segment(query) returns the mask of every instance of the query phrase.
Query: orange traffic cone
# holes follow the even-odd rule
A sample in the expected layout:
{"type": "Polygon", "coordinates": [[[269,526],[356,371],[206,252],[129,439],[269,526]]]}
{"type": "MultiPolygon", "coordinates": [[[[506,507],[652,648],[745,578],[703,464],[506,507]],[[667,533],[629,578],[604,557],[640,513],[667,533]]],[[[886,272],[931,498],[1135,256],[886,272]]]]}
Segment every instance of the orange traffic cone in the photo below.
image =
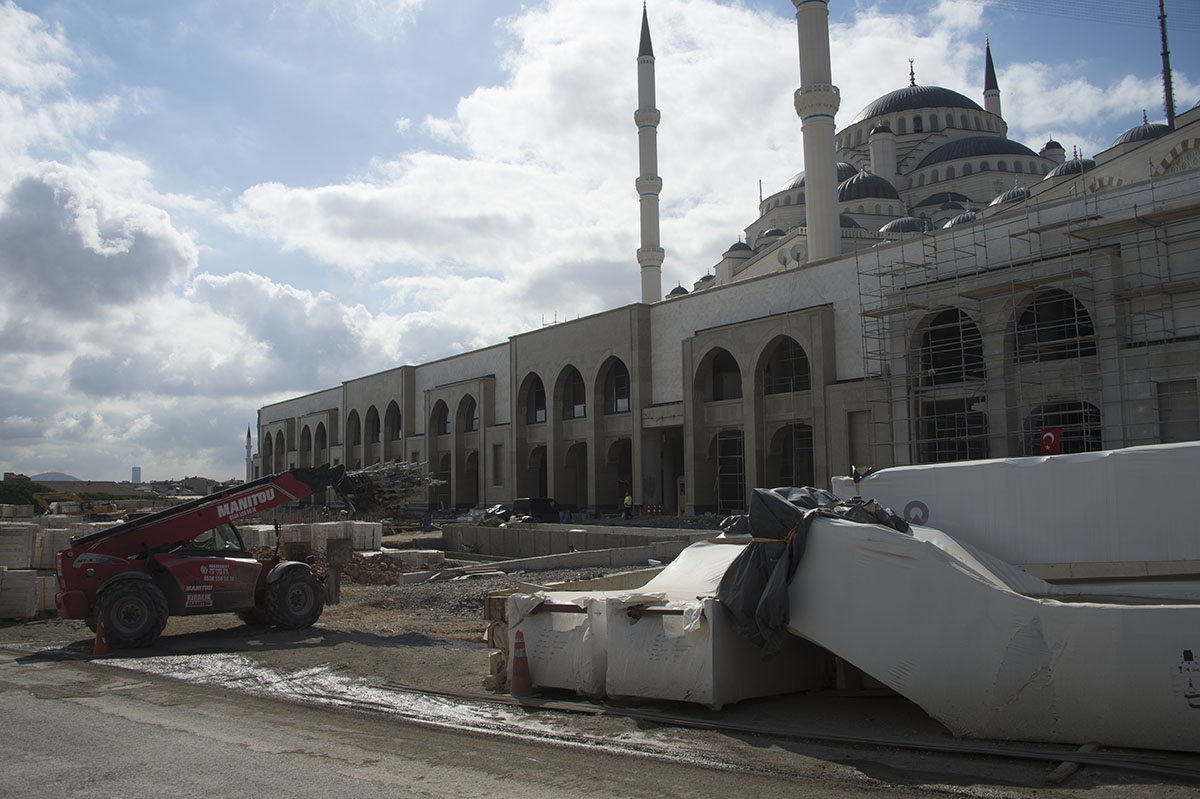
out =
{"type": "Polygon", "coordinates": [[[510,686],[510,693],[514,696],[530,696],[533,692],[533,686],[522,631],[517,631],[515,639],[510,686]]]}
{"type": "Polygon", "coordinates": [[[104,633],[103,619],[102,614],[98,612],[97,616],[96,634],[92,658],[100,658],[108,656],[109,652],[104,633]]]}

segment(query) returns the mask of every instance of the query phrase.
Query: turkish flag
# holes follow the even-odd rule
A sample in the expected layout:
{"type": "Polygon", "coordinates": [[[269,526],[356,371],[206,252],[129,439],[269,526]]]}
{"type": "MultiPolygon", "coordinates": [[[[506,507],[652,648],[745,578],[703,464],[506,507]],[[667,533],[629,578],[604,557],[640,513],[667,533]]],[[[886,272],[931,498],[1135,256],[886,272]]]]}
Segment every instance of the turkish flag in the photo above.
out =
{"type": "Polygon", "coordinates": [[[1041,435],[1040,452],[1043,455],[1056,455],[1061,453],[1061,448],[1062,428],[1048,428],[1043,430],[1041,435]]]}

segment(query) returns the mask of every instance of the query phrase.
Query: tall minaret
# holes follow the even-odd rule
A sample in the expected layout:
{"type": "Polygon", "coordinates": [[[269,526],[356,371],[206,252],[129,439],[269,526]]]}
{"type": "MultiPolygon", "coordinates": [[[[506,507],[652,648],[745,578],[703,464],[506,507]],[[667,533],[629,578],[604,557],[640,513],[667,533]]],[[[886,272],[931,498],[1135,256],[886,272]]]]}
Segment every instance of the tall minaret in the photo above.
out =
{"type": "Polygon", "coordinates": [[[248,425],[245,448],[245,462],[246,474],[245,478],[246,482],[250,482],[253,478],[252,469],[252,443],[250,426],[248,425]]]}
{"type": "Polygon", "coordinates": [[[990,40],[985,37],[985,83],[983,94],[985,111],[1002,118],[1000,95],[990,47],[990,40]]]}
{"type": "Polygon", "coordinates": [[[835,115],[840,105],[840,91],[832,84],[830,58],[828,23],[828,0],[793,0],[796,10],[799,44],[801,86],[795,93],[795,108],[802,121],[802,130],[805,176],[809,260],[817,260],[839,255],[841,246],[837,193],[835,134],[835,115]]]}
{"type": "Polygon", "coordinates": [[[660,244],[659,215],[659,197],[662,187],[662,179],[657,174],[657,128],[661,114],[655,107],[655,92],[654,59],[646,9],[644,2],[640,47],[637,61],[638,87],[638,107],[633,116],[638,129],[640,174],[635,183],[640,200],[641,247],[636,251],[641,274],[641,302],[654,304],[662,299],[661,274],[664,252],[660,244]]]}

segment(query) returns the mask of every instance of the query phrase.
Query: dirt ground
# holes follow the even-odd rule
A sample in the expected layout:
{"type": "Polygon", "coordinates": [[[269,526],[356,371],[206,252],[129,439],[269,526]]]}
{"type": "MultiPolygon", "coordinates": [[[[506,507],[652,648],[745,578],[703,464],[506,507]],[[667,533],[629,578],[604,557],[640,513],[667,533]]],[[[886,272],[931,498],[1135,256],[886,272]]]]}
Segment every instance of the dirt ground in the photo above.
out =
{"type": "MultiPolygon", "coordinates": [[[[517,587],[522,581],[540,583],[590,579],[612,570],[588,569],[530,572],[405,585],[372,584],[396,573],[356,556],[357,568],[347,569],[342,582],[340,604],[328,605],[318,622],[309,630],[285,631],[262,625],[246,625],[231,613],[170,618],[158,644],[148,649],[112,651],[110,656],[130,658],[218,651],[243,653],[266,665],[289,671],[322,664],[334,664],[356,675],[426,690],[486,694],[483,683],[489,672],[482,599],[491,592],[517,587]],[[351,574],[369,582],[355,582],[351,574]]],[[[0,643],[69,643],[90,650],[94,637],[84,622],[47,616],[23,623],[0,622],[0,643]]],[[[324,568],[320,556],[315,566],[324,568]]]]}

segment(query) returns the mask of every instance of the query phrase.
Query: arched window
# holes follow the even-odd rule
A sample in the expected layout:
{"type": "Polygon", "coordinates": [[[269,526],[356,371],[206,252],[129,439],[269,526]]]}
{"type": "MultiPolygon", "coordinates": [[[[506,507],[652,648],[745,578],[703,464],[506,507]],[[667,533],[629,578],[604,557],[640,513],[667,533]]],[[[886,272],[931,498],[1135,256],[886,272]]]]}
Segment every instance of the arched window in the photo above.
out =
{"type": "Polygon", "coordinates": [[[978,130],[983,130],[983,126],[982,126],[980,117],[976,115],[974,118],[974,124],[975,130],[980,131],[978,130]]]}
{"type": "Polygon", "coordinates": [[[1018,161],[1014,161],[1014,171],[1019,174],[1023,173],[1023,167],[1022,163],[1018,161]]]}
{"type": "Polygon", "coordinates": [[[983,161],[980,165],[980,172],[990,171],[990,165],[988,161],[983,161]]]}
{"type": "Polygon", "coordinates": [[[930,182],[933,183],[938,182],[939,178],[939,169],[932,169],[930,177],[930,182]]]}
{"type": "Polygon", "coordinates": [[[968,176],[972,174],[972,165],[968,163],[963,165],[963,177],[968,176]]]}
{"type": "Polygon", "coordinates": [[[922,133],[924,130],[923,116],[918,115],[913,118],[913,133],[922,133]]]}
{"type": "Polygon", "coordinates": [[[535,375],[529,384],[526,394],[526,424],[546,423],[547,419],[546,410],[546,397],[543,383],[541,379],[535,375]]]}
{"type": "Polygon", "coordinates": [[[569,372],[563,384],[562,405],[561,410],[563,419],[574,419],[586,417],[586,389],[581,375],[576,368],[570,367],[569,372]]]}
{"type": "Polygon", "coordinates": [[[946,179],[950,180],[954,179],[956,175],[955,168],[952,166],[948,166],[946,170],[946,179]]]}
{"type": "Polygon", "coordinates": [[[961,123],[960,127],[964,129],[969,129],[968,116],[964,114],[961,117],[961,123]]]}
{"type": "Polygon", "coordinates": [[[925,176],[926,175],[922,174],[918,176],[918,186],[924,186],[925,184],[925,176]]]}
{"type": "Polygon", "coordinates": [[[945,119],[945,128],[952,128],[954,125],[953,118],[952,114],[947,113],[945,119]]]}
{"type": "Polygon", "coordinates": [[[896,133],[899,135],[907,134],[906,119],[902,117],[897,120],[897,129],[896,133]]]}
{"type": "Polygon", "coordinates": [[[439,400],[434,409],[433,416],[433,425],[436,435],[442,436],[451,434],[451,428],[448,408],[445,402],[439,400]]]}
{"type": "Polygon", "coordinates": [[[785,206],[790,206],[791,202],[790,196],[785,196],[783,199],[782,204],[785,206]]]}
{"type": "Polygon", "coordinates": [[[1018,314],[1014,328],[1014,360],[1019,363],[1035,363],[1096,355],[1095,331],[1088,312],[1077,298],[1060,288],[1040,293],[1018,314]]]}
{"type": "Polygon", "coordinates": [[[631,411],[630,400],[630,376],[628,370],[623,362],[617,361],[608,371],[605,378],[604,395],[604,414],[610,414],[627,413],[631,411]]]}
{"type": "Polygon", "coordinates": [[[984,363],[982,337],[978,328],[968,315],[959,309],[947,309],[930,318],[921,338],[917,356],[918,364],[918,386],[932,386],[963,382],[970,379],[984,379],[986,375],[984,363]]]}
{"type": "Polygon", "coordinates": [[[464,405],[461,411],[461,416],[463,424],[463,432],[478,432],[480,421],[478,405],[473,397],[469,396],[464,399],[464,405]]]}
{"type": "Polygon", "coordinates": [[[763,391],[766,395],[810,390],[811,386],[811,379],[809,363],[807,356],[801,345],[789,336],[784,336],[771,352],[763,372],[763,391]]]}
{"type": "Polygon", "coordinates": [[[711,381],[709,395],[712,401],[718,401],[734,399],[740,399],[742,395],[740,368],[732,354],[722,348],[711,360],[711,381]]]}
{"type": "Polygon", "coordinates": [[[937,131],[939,128],[939,118],[937,114],[930,114],[930,131],[937,131]]]}
{"type": "Polygon", "coordinates": [[[1007,171],[1007,162],[1002,160],[998,162],[997,167],[998,171],[1002,171],[1003,172],[1007,171]]]}

